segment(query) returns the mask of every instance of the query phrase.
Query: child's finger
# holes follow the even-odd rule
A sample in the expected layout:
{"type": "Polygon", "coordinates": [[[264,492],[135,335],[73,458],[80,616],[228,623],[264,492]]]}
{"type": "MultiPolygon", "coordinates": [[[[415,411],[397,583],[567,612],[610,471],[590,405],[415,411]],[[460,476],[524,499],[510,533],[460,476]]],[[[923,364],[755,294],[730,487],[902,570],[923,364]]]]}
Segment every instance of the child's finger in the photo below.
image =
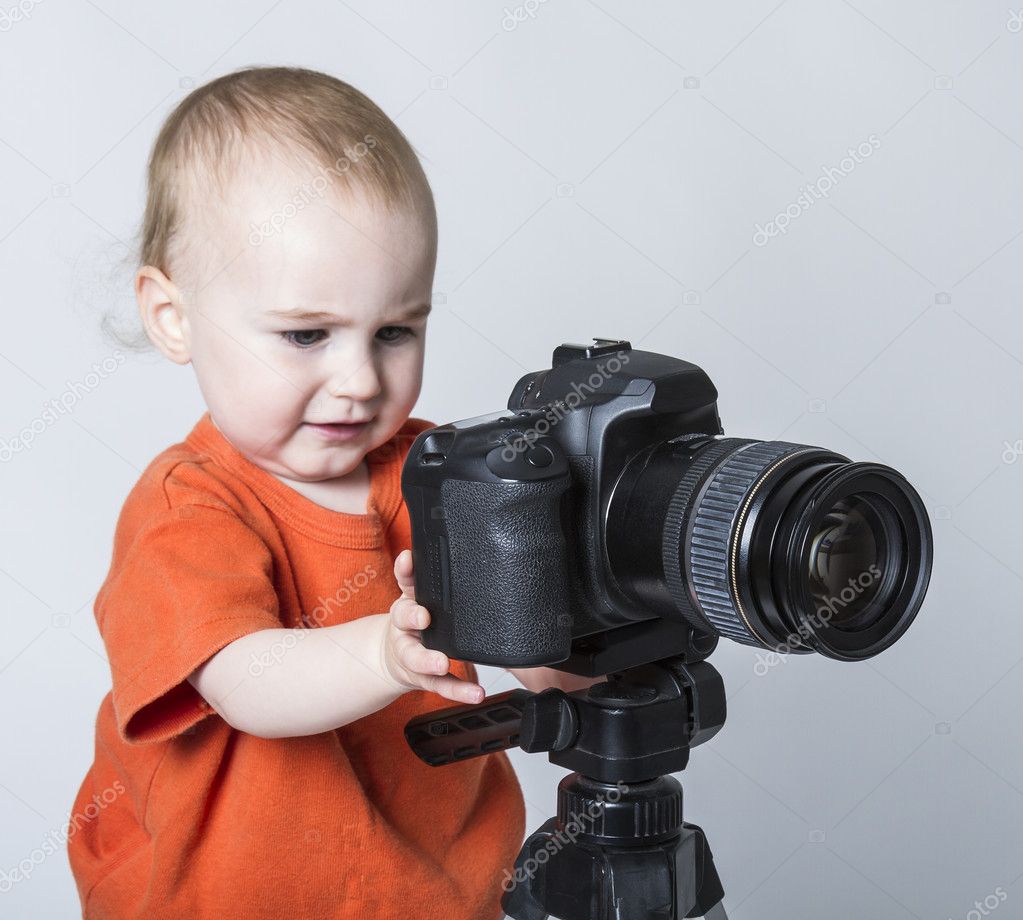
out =
{"type": "Polygon", "coordinates": [[[452,675],[433,677],[425,677],[423,681],[423,689],[429,690],[455,702],[475,704],[483,701],[485,694],[484,689],[478,684],[462,680],[452,675]]]}
{"type": "Polygon", "coordinates": [[[401,665],[407,670],[417,674],[429,676],[446,674],[449,669],[449,660],[444,653],[428,649],[415,639],[411,641],[401,642],[398,652],[398,659],[401,665]]]}
{"type": "Polygon", "coordinates": [[[414,590],[415,586],[412,550],[404,550],[395,558],[394,571],[395,578],[404,596],[414,598],[414,590]]]}
{"type": "Polygon", "coordinates": [[[394,604],[391,611],[392,623],[398,628],[404,631],[415,633],[425,628],[430,623],[430,616],[428,610],[422,606],[403,598],[394,604]]]}

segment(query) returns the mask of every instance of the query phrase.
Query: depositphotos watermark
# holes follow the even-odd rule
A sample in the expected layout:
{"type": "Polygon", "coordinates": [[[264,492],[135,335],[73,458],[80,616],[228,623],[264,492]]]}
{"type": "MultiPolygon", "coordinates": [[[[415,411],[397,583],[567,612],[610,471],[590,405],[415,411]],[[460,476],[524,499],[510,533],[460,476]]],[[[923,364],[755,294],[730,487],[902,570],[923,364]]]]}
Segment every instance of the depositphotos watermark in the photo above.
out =
{"type": "Polygon", "coordinates": [[[765,246],[771,238],[787,233],[790,224],[813,206],[820,198],[828,198],[832,190],[861,163],[881,147],[881,139],[875,134],[871,134],[866,141],[859,143],[855,148],[850,147],[837,166],[821,166],[821,176],[813,183],[804,186],[800,195],[782,211],[764,225],[757,223],[752,239],[754,244],[759,247],[765,246]]]}
{"type": "Polygon", "coordinates": [[[255,247],[270,237],[283,231],[285,225],[303,209],[315,200],[324,198],[331,183],[331,177],[337,177],[346,173],[360,160],[376,147],[378,142],[375,136],[367,134],[363,139],[352,147],[344,149],[344,156],[340,157],[329,167],[317,166],[318,174],[312,180],[297,187],[291,199],[261,223],[250,223],[249,244],[255,247]]]}
{"type": "Polygon", "coordinates": [[[506,7],[503,9],[504,15],[501,21],[501,28],[507,32],[511,32],[528,19],[535,19],[539,7],[548,0],[525,0],[525,2],[511,10],[506,7]]]}
{"type": "Polygon", "coordinates": [[[43,0],[20,0],[20,2],[14,6],[7,8],[0,8],[0,33],[4,33],[10,31],[16,23],[29,20],[35,8],[43,0]]]}
{"type": "Polygon", "coordinates": [[[68,813],[63,828],[49,830],[39,845],[13,867],[9,869],[0,870],[0,894],[6,894],[16,885],[29,879],[37,868],[55,853],[65,853],[68,841],[80,830],[81,826],[95,819],[101,811],[118,799],[126,790],[121,780],[115,780],[113,784],[99,793],[94,794],[90,803],[86,805],[81,813],[68,813]]]}
{"type": "Polygon", "coordinates": [[[296,628],[287,631],[282,639],[274,643],[261,654],[251,653],[248,668],[249,675],[255,678],[261,676],[266,670],[281,663],[289,651],[298,645],[301,640],[308,634],[307,629],[321,627],[333,611],[332,605],[342,606],[347,603],[377,576],[377,571],[372,564],[368,564],[352,578],[346,578],[343,584],[331,598],[318,597],[318,605],[308,614],[302,613],[303,628],[296,628]]]}
{"type": "Polygon", "coordinates": [[[0,438],[0,463],[7,463],[17,455],[28,451],[34,444],[37,437],[43,433],[65,415],[70,414],[82,398],[97,388],[101,382],[111,376],[126,360],[122,352],[118,350],[104,358],[102,362],[92,364],[92,370],[84,375],[81,381],[66,380],[64,389],[58,397],[47,402],[39,416],[33,419],[15,435],[9,438],[0,438]]]}
{"type": "Polygon", "coordinates": [[[533,447],[537,439],[545,435],[560,422],[583,401],[582,391],[595,392],[609,379],[630,362],[629,352],[619,350],[614,356],[608,359],[606,363],[598,363],[594,372],[590,374],[585,383],[572,382],[572,391],[562,400],[549,404],[543,417],[513,440],[506,443],[501,452],[502,459],[509,463],[519,454],[533,447]]]}
{"type": "Polygon", "coordinates": [[[875,563],[857,576],[849,578],[846,587],[842,588],[838,595],[826,598],[813,614],[782,642],[765,654],[761,652],[757,653],[754,674],[759,677],[766,675],[776,665],[787,661],[787,655],[802,645],[802,640],[810,638],[812,630],[827,625],[840,609],[844,608],[857,599],[882,577],[882,571],[875,563]]]}
{"type": "MultiPolygon", "coordinates": [[[[979,920],[990,915],[1008,899],[1008,893],[999,885],[993,892],[985,897],[983,901],[975,901],[973,908],[968,911],[965,916],[965,920],[979,920]]],[[[947,920],[954,920],[950,916],[947,920]]]]}
{"type": "Polygon", "coordinates": [[[588,805],[584,815],[573,813],[562,829],[544,841],[542,846],[515,868],[514,872],[505,869],[501,887],[506,892],[511,892],[516,886],[532,879],[540,865],[547,863],[549,859],[570,843],[574,843],[578,836],[584,832],[587,824],[591,824],[602,814],[604,801],[615,804],[630,788],[620,780],[605,796],[598,795],[593,803],[588,805]]]}

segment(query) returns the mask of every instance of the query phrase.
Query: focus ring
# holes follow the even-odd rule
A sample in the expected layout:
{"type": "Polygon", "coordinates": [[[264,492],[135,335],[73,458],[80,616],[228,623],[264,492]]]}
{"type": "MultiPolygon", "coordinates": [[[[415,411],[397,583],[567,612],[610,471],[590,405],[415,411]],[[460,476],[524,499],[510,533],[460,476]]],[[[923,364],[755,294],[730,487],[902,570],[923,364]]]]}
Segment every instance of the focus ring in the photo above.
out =
{"type": "Polygon", "coordinates": [[[732,535],[739,523],[740,515],[756,483],[771,466],[786,455],[806,450],[806,446],[778,441],[752,442],[730,456],[714,471],[692,515],[692,528],[686,570],[691,579],[701,612],[720,634],[741,643],[758,646],[771,646],[771,640],[758,634],[737,607],[731,584],[733,564],[730,558],[732,535]]]}
{"type": "Polygon", "coordinates": [[[744,446],[758,442],[746,439],[731,438],[713,441],[697,452],[679,483],[670,501],[665,517],[661,540],[664,576],[669,593],[681,613],[694,628],[708,629],[708,623],[691,599],[684,574],[685,561],[685,538],[690,502],[707,474],[722,458],[744,446]]]}

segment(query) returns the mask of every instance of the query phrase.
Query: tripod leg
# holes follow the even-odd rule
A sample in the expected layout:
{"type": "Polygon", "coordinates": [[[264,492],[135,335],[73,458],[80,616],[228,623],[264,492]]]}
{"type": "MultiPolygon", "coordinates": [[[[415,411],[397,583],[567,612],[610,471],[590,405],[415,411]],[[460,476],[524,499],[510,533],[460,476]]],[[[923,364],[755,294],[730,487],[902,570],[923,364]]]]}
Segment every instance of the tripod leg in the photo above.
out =
{"type": "Polygon", "coordinates": [[[685,916],[689,918],[704,918],[704,920],[728,920],[723,904],[724,892],[713,859],[710,847],[700,826],[686,823],[685,828],[697,837],[696,868],[698,883],[698,894],[696,906],[685,916]]]}

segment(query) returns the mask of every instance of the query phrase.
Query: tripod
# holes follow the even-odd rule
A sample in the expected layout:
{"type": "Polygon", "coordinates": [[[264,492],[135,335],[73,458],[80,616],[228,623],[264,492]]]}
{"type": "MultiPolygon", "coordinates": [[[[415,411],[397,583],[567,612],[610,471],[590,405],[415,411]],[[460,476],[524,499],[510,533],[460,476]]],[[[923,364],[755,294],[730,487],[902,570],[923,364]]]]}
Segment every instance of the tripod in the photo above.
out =
{"type": "Polygon", "coordinates": [[[688,653],[610,674],[607,681],[570,694],[552,688],[536,694],[523,690],[507,691],[476,705],[451,707],[413,719],[405,727],[406,740],[421,760],[436,766],[517,746],[528,752],[549,752],[550,762],[574,771],[558,784],[557,814],[527,838],[515,862],[514,873],[504,881],[503,910],[515,920],[673,920],[702,917],[706,920],[727,920],[720,881],[703,830],[683,820],[682,785],[669,774],[685,769],[691,747],[710,739],[725,722],[725,694],[720,674],[691,648],[688,653]]]}

